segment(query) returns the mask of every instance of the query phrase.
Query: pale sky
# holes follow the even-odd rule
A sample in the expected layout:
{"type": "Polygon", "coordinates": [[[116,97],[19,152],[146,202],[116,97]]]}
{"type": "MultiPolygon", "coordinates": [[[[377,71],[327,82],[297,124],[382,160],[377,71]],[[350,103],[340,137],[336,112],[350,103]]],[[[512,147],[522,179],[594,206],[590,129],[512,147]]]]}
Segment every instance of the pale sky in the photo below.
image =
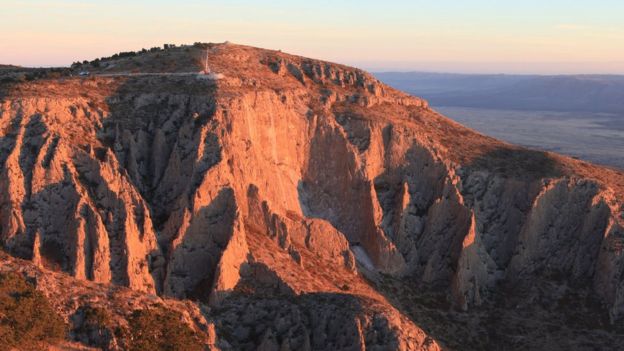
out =
{"type": "Polygon", "coordinates": [[[373,71],[405,70],[499,73],[624,73],[624,0],[526,0],[522,1],[502,0],[394,0],[374,1],[364,0],[252,1],[246,0],[212,1],[185,0],[89,1],[66,0],[50,1],[28,0],[0,0],[0,64],[15,64],[27,66],[69,65],[72,61],[108,56],[116,52],[159,46],[165,43],[221,42],[225,40],[353,65],[373,71]]]}

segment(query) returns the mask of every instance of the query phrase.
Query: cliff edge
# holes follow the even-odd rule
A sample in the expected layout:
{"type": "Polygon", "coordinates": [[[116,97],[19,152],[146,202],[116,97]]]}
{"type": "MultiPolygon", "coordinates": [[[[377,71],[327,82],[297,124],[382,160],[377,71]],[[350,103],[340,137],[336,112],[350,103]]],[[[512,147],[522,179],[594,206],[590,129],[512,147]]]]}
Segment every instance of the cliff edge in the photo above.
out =
{"type": "Polygon", "coordinates": [[[85,76],[44,77],[30,81],[8,80],[0,87],[0,237],[5,251],[46,271],[64,272],[79,280],[127,287],[138,292],[191,301],[204,308],[204,317],[215,325],[215,344],[224,349],[415,349],[509,347],[561,347],[592,338],[596,329],[612,333],[602,341],[608,347],[622,341],[618,333],[624,311],[624,172],[557,155],[509,145],[464,127],[429,109],[427,102],[386,86],[367,73],[354,68],[272,51],[225,43],[187,46],[102,61],[85,76]],[[574,313],[599,318],[603,322],[563,324],[550,341],[522,340],[503,328],[485,337],[491,325],[512,321],[538,334],[517,308],[533,311],[547,324],[574,313]],[[460,323],[447,318],[472,318],[475,326],[457,331],[440,325],[460,323]],[[201,74],[206,52],[213,77],[201,74]],[[501,310],[507,311],[500,323],[491,323],[501,310]]]}

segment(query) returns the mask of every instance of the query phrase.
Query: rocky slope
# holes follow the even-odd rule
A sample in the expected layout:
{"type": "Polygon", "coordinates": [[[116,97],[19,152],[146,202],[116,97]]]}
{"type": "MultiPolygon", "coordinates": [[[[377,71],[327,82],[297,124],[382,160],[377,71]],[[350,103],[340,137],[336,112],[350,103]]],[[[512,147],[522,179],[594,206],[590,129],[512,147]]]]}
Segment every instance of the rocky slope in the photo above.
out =
{"type": "MultiPolygon", "coordinates": [[[[5,250],[46,270],[62,271],[79,280],[123,286],[133,290],[206,305],[204,316],[215,328],[213,347],[228,349],[420,349],[493,347],[498,339],[473,334],[461,336],[439,326],[447,321],[420,321],[424,310],[475,317],[481,327],[499,308],[504,311],[543,301],[562,302],[568,290],[582,295],[589,312],[605,318],[605,324],[582,326],[589,336],[607,334],[615,345],[624,310],[624,173],[556,155],[516,147],[479,134],[435,113],[424,101],[387,87],[365,72],[353,68],[266,50],[228,44],[186,47],[104,62],[87,78],[62,78],[3,84],[0,96],[0,236],[5,250]],[[223,76],[218,80],[182,73],[200,70],[205,48],[210,52],[210,68],[223,76]],[[413,300],[414,294],[443,302],[435,307],[413,300]],[[174,74],[125,74],[131,72],[178,72],[174,74]]],[[[515,341],[507,346],[545,348],[553,345],[515,341]]],[[[550,311],[544,307],[544,321],[573,309],[550,311]]],[[[571,340],[567,335],[553,330],[552,340],[571,340]]],[[[506,343],[512,337],[504,332],[496,336],[506,343]]]]}

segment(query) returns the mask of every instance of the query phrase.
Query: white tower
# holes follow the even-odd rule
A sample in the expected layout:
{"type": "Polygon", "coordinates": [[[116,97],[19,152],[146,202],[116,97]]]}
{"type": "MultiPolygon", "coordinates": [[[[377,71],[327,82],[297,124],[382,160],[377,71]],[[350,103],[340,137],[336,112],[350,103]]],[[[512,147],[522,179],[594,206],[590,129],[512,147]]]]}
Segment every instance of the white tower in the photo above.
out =
{"type": "Polygon", "coordinates": [[[219,73],[212,72],[209,66],[208,61],[208,56],[209,50],[207,47],[204,54],[204,70],[200,71],[197,76],[198,79],[202,79],[217,80],[224,78],[224,75],[219,73]]]}
{"type": "Polygon", "coordinates": [[[205,74],[209,74],[211,73],[210,69],[208,65],[208,49],[207,47],[205,51],[204,64],[204,69],[203,73],[205,74]]]}

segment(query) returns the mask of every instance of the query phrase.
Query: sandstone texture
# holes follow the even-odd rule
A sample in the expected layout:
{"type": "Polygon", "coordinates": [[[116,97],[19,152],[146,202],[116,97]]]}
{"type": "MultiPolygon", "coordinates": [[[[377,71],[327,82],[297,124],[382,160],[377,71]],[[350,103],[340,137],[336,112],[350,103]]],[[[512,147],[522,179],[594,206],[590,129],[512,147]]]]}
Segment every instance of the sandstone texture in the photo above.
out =
{"type": "MultiPolygon", "coordinates": [[[[424,100],[393,90],[362,70],[282,53],[231,44],[208,45],[144,54],[150,72],[200,71],[202,52],[210,51],[210,69],[222,75],[220,80],[182,74],[127,75],[132,58],[100,67],[88,78],[44,79],[2,86],[0,96],[0,238],[5,252],[30,262],[44,276],[64,272],[83,284],[118,286],[179,306],[206,335],[207,348],[246,350],[419,350],[493,348],[498,341],[510,348],[568,348],[560,339],[594,342],[602,333],[605,348],[623,341],[619,330],[624,320],[624,173],[555,154],[519,148],[479,134],[436,113],[424,100]],[[492,336],[454,334],[440,325],[466,322],[437,318],[448,312],[484,327],[497,312],[544,304],[534,317],[541,322],[584,309],[568,305],[554,312],[546,307],[569,297],[572,291],[591,317],[602,318],[603,322],[571,329],[587,332],[571,337],[554,329],[551,341],[524,341],[504,333],[492,336]],[[426,302],[431,295],[440,305],[426,302]]],[[[45,288],[60,301],[67,298],[49,283],[45,288]]],[[[64,315],[76,314],[77,306],[64,315]]]]}

